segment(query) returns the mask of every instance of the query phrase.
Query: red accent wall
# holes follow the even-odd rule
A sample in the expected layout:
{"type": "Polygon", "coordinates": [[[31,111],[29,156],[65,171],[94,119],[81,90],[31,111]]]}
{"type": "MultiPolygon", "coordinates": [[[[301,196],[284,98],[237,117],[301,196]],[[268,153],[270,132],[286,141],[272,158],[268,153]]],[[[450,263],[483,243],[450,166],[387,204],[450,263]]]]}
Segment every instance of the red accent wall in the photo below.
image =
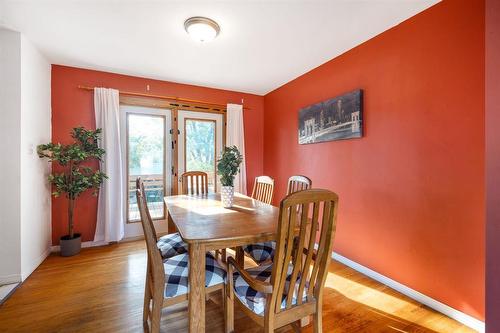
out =
{"type": "Polygon", "coordinates": [[[294,174],[303,174],[312,178],[314,187],[329,188],[340,195],[340,206],[334,251],[465,313],[484,321],[485,234],[484,92],[484,1],[446,0],[281,87],[265,96],[264,141],[264,173],[276,179],[275,204],[285,195],[287,178],[294,174]],[[306,106],[358,88],[364,89],[364,138],[298,146],[298,110],[306,106]]]}
{"type": "Polygon", "coordinates": [[[486,332],[491,333],[500,332],[500,214],[500,98],[500,0],[486,0],[486,200],[487,242],[486,249],[487,253],[486,274],[486,288],[487,292],[486,301],[486,332]]]}
{"type": "MultiPolygon", "coordinates": [[[[77,85],[111,87],[126,91],[141,92],[160,95],[176,96],[224,104],[229,103],[241,103],[241,99],[244,99],[244,105],[250,109],[244,111],[244,120],[245,126],[248,188],[252,189],[254,176],[262,174],[263,168],[263,97],[255,95],[223,90],[174,83],[83,69],[53,65],[52,70],[52,137],[54,142],[66,143],[70,141],[69,132],[73,127],[80,126],[95,128],[95,119],[92,92],[78,89],[77,85]],[[150,84],[150,91],[146,91],[146,84],[150,84]]],[[[97,200],[90,193],[86,193],[76,202],[75,223],[75,230],[82,233],[83,241],[93,240],[96,222],[97,200]]],[[[52,244],[59,244],[59,237],[67,233],[67,201],[63,198],[52,198],[52,244]]]]}

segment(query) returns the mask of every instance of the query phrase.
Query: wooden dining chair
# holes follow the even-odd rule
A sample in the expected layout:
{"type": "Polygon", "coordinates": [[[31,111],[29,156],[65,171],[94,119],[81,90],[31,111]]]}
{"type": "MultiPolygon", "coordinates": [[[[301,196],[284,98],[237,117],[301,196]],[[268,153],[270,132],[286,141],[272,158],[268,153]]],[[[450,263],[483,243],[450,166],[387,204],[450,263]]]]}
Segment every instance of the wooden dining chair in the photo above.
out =
{"type": "MultiPolygon", "coordinates": [[[[243,252],[257,263],[259,264],[270,261],[274,256],[276,245],[276,241],[267,241],[269,242],[264,242],[247,245],[243,247],[243,252]]],[[[287,188],[287,195],[302,190],[308,189],[312,187],[312,181],[308,177],[301,175],[294,175],[289,178],[287,188]]]]}
{"type": "Polygon", "coordinates": [[[294,175],[289,178],[288,181],[287,191],[287,195],[295,192],[308,189],[312,187],[312,183],[311,179],[306,176],[300,175],[294,175]]]}
{"type": "MultiPolygon", "coordinates": [[[[153,233],[153,236],[161,253],[162,258],[169,258],[181,254],[188,252],[188,245],[182,239],[179,233],[177,232],[161,236],[162,237],[158,238],[150,213],[149,208],[146,200],[144,208],[147,216],[147,222],[151,222],[151,229],[153,233]]],[[[143,195],[146,196],[145,188],[144,183],[141,177],[136,177],[136,189],[140,190],[143,195]]]]}
{"type": "MultiPolygon", "coordinates": [[[[273,195],[274,187],[274,179],[268,176],[259,176],[255,178],[254,185],[251,197],[256,200],[263,202],[267,204],[271,204],[273,195]]],[[[258,262],[267,260],[268,256],[265,255],[273,249],[268,247],[266,243],[259,243],[246,245],[242,247],[236,249],[236,255],[238,258],[239,262],[243,262],[244,258],[244,254],[248,256],[258,263],[258,262]]]]}
{"type": "Polygon", "coordinates": [[[273,195],[274,187],[274,179],[268,176],[259,176],[255,178],[254,185],[251,197],[259,201],[269,204],[271,204],[273,195]]]}
{"type": "Polygon", "coordinates": [[[228,257],[228,267],[226,287],[226,332],[234,332],[234,304],[235,300],[249,317],[263,327],[265,332],[271,332],[280,327],[290,324],[297,326],[301,318],[313,315],[314,333],[322,332],[322,307],[324,286],[328,272],[336,226],[338,196],[331,191],[320,189],[310,189],[290,194],[281,201],[278,227],[276,255],[272,263],[244,270],[232,257],[228,257]],[[319,239],[318,247],[315,251],[315,239],[319,239]]]}
{"type": "Polygon", "coordinates": [[[181,177],[182,190],[182,194],[197,195],[203,195],[208,193],[208,177],[207,173],[200,171],[190,171],[182,174],[181,177]]]}
{"type": "MultiPolygon", "coordinates": [[[[158,333],[160,330],[161,308],[168,306],[187,300],[189,291],[188,282],[189,261],[187,253],[177,255],[171,258],[163,259],[157,245],[152,221],[146,209],[146,201],[142,191],[140,188],[136,190],[136,195],[147,247],[147,267],[143,313],[143,323],[148,332],[158,333]]],[[[218,290],[222,290],[224,300],[224,284],[225,272],[218,264],[216,259],[209,253],[206,254],[206,268],[205,285],[207,294],[218,290]]]]}

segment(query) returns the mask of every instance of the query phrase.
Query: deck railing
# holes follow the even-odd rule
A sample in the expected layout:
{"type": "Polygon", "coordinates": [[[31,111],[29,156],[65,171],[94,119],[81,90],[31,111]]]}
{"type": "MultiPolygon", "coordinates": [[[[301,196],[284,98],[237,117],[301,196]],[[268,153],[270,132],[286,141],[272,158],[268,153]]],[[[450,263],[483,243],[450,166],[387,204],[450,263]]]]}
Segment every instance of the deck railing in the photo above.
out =
{"type": "MultiPolygon", "coordinates": [[[[144,183],[146,199],[151,216],[154,219],[160,219],[164,218],[164,205],[163,201],[164,193],[164,179],[162,174],[157,174],[153,175],[140,175],[140,176],[144,183]]],[[[128,210],[129,208],[128,218],[129,222],[138,221],[140,218],[135,192],[136,188],[136,180],[139,175],[130,175],[128,184],[129,204],[128,210]]]]}
{"type": "MultiPolygon", "coordinates": [[[[165,195],[164,184],[164,179],[162,174],[153,174],[151,175],[130,175],[128,183],[129,207],[128,208],[128,221],[131,222],[139,221],[140,217],[136,199],[136,179],[140,176],[143,181],[145,188],[145,192],[148,206],[152,219],[163,219],[165,216],[163,199],[165,195]]],[[[209,186],[209,192],[214,192],[214,186],[213,181],[215,178],[215,172],[208,172],[209,186]]]]}

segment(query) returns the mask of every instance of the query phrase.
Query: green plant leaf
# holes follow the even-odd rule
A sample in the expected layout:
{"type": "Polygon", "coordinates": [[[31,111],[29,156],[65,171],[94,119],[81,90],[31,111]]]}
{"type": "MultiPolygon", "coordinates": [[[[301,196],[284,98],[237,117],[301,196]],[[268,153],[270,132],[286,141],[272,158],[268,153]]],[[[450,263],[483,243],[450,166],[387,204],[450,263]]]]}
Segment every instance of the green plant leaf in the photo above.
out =
{"type": "Polygon", "coordinates": [[[225,147],[220,157],[217,161],[217,174],[221,176],[221,184],[224,186],[234,186],[234,178],[236,174],[240,171],[239,167],[243,160],[243,157],[236,146],[231,146],[229,147],[225,147]]]}
{"type": "MultiPolygon", "coordinates": [[[[61,172],[54,172],[48,176],[48,180],[52,185],[54,189],[51,194],[55,197],[59,197],[63,192],[69,200],[74,200],[87,190],[92,190],[96,196],[103,181],[109,177],[98,169],[87,166],[80,166],[81,163],[87,162],[93,160],[101,161],[105,153],[104,149],[100,148],[98,144],[102,130],[100,128],[95,130],[88,130],[83,127],[77,127],[72,129],[71,136],[74,140],[73,143],[64,145],[59,143],[52,143],[42,144],[37,146],[37,153],[40,158],[46,158],[50,161],[59,165],[61,172]]],[[[72,229],[73,221],[68,220],[70,233],[72,235],[72,229]]]]}

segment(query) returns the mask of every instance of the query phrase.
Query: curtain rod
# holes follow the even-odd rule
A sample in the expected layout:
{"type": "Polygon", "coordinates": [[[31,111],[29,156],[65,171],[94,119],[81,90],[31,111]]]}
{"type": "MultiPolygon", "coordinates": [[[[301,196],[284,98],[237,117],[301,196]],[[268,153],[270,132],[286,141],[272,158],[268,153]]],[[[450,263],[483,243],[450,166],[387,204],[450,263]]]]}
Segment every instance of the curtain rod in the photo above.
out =
{"type": "MultiPolygon", "coordinates": [[[[198,100],[182,98],[169,96],[157,95],[152,94],[140,93],[125,91],[119,91],[120,94],[132,96],[144,97],[155,98],[174,101],[190,103],[196,103],[200,104],[216,106],[224,108],[224,109],[227,108],[227,105],[210,102],[198,100]]],[[[90,87],[81,85],[78,85],[79,90],[80,89],[92,91],[94,90],[94,87],[90,87]]],[[[243,108],[243,109],[247,110],[250,108],[244,107],[243,108]]]]}

